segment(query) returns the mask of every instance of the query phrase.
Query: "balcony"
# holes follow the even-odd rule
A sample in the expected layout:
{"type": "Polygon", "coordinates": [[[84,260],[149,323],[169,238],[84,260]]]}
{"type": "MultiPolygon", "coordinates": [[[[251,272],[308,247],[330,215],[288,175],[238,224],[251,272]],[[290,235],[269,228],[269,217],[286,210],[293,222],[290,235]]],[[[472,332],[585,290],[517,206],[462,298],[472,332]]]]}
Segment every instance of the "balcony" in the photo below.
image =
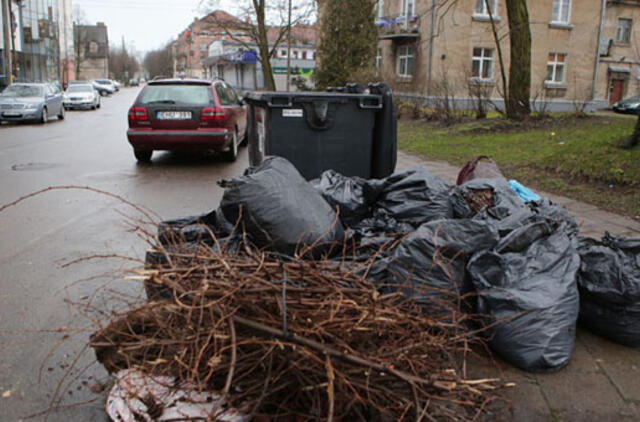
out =
{"type": "Polygon", "coordinates": [[[400,14],[402,15],[395,15],[379,18],[376,22],[378,29],[380,39],[395,39],[420,38],[420,16],[411,16],[400,14]]]}

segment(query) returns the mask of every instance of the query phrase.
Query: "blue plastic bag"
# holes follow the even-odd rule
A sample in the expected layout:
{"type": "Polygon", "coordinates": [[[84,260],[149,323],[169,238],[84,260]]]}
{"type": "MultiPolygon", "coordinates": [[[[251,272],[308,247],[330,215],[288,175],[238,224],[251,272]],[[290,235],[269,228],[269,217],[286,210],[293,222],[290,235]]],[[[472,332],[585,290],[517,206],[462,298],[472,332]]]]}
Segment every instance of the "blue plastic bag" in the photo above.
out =
{"type": "Polygon", "coordinates": [[[509,180],[509,184],[511,188],[523,201],[523,202],[540,201],[542,198],[537,194],[528,188],[524,186],[518,182],[514,180],[509,180]]]}

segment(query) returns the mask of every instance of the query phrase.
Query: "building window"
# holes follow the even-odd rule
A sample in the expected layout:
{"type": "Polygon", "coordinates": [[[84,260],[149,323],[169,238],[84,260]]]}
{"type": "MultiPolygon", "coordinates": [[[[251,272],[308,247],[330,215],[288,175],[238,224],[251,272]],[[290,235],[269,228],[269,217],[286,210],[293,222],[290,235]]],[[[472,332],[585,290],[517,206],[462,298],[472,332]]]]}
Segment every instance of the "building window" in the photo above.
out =
{"type": "Polygon", "coordinates": [[[281,50],[280,52],[280,56],[282,57],[286,57],[287,55],[287,50],[281,50]]]}
{"type": "Polygon", "coordinates": [[[626,44],[630,43],[631,35],[632,21],[631,19],[619,18],[618,21],[617,28],[616,41],[622,43],[626,43],[626,44]]]}
{"type": "Polygon", "coordinates": [[[496,6],[497,0],[476,0],[476,6],[475,4],[474,14],[479,15],[485,16],[489,16],[489,11],[487,7],[487,1],[490,6],[491,15],[496,17],[496,6]]]}
{"type": "Polygon", "coordinates": [[[552,22],[568,24],[570,18],[571,0],[553,0],[552,22]]]}
{"type": "Polygon", "coordinates": [[[298,59],[298,52],[299,51],[295,50],[293,52],[293,57],[294,59],[298,59]]]}
{"type": "Polygon", "coordinates": [[[378,0],[377,3],[377,16],[378,18],[382,18],[384,15],[384,0],[378,0]]]}
{"type": "Polygon", "coordinates": [[[306,60],[307,58],[307,51],[302,51],[302,59],[306,60]]]}
{"type": "Polygon", "coordinates": [[[405,16],[414,16],[415,14],[415,0],[401,0],[402,2],[402,15],[405,16]]]}
{"type": "Polygon", "coordinates": [[[564,83],[565,79],[566,54],[560,53],[550,53],[548,57],[546,82],[553,83],[564,83]]]}
{"type": "Polygon", "coordinates": [[[90,41],[89,44],[89,52],[92,54],[97,54],[98,52],[98,43],[94,42],[95,41],[90,41]]]}
{"type": "Polygon", "coordinates": [[[376,69],[380,69],[382,64],[382,48],[378,48],[377,51],[375,63],[376,69]]]}
{"type": "Polygon", "coordinates": [[[405,77],[411,77],[413,74],[413,61],[414,63],[413,46],[401,46],[398,48],[397,61],[397,67],[396,71],[398,76],[405,77]]]}
{"type": "Polygon", "coordinates": [[[493,78],[493,49],[487,48],[473,48],[472,69],[472,78],[484,79],[488,80],[493,78]]]}

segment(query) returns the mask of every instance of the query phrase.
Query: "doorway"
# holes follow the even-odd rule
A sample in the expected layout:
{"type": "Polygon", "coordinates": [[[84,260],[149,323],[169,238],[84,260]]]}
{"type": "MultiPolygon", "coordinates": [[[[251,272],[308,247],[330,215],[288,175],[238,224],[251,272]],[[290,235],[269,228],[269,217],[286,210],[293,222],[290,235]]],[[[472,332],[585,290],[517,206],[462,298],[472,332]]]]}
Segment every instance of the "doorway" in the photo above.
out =
{"type": "Polygon", "coordinates": [[[624,90],[624,86],[625,80],[621,79],[612,79],[610,84],[609,101],[611,106],[622,99],[624,90]]]}

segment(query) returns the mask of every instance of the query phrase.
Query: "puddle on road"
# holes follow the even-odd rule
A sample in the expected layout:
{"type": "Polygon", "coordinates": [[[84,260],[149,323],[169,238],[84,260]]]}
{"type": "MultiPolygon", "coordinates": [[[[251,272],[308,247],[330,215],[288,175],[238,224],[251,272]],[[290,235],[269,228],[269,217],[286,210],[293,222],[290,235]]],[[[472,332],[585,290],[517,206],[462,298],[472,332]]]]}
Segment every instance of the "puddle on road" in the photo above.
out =
{"type": "Polygon", "coordinates": [[[11,167],[12,170],[17,171],[34,171],[45,170],[54,168],[62,166],[62,164],[52,163],[26,163],[24,164],[16,164],[11,167]]]}
{"type": "Polygon", "coordinates": [[[81,179],[84,179],[98,181],[112,181],[123,180],[138,177],[138,175],[134,173],[122,172],[98,172],[94,173],[90,173],[78,177],[81,179]]]}

